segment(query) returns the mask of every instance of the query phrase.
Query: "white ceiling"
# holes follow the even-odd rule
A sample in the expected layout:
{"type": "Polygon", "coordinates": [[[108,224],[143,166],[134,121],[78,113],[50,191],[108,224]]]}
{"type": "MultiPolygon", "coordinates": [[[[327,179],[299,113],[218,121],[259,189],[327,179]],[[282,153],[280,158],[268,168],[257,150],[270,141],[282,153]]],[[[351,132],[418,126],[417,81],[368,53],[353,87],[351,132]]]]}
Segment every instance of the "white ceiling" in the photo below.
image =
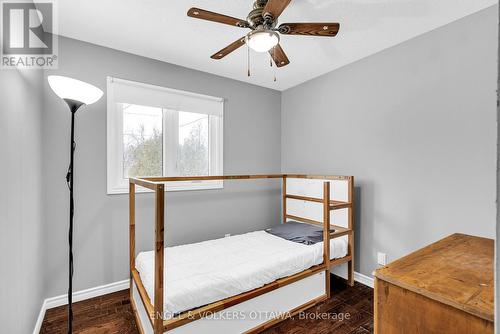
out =
{"type": "Polygon", "coordinates": [[[244,35],[249,30],[186,17],[186,12],[191,7],[197,7],[244,19],[252,7],[252,0],[98,0],[58,0],[59,34],[65,36],[155,59],[279,90],[284,90],[345,65],[498,3],[498,0],[293,0],[280,18],[280,22],[341,22],[340,33],[334,38],[291,36],[282,36],[281,43],[291,62],[288,66],[277,70],[277,81],[273,82],[273,70],[269,66],[269,55],[251,52],[251,64],[252,76],[248,78],[246,72],[246,47],[242,47],[222,60],[212,60],[209,56],[244,35]]]}

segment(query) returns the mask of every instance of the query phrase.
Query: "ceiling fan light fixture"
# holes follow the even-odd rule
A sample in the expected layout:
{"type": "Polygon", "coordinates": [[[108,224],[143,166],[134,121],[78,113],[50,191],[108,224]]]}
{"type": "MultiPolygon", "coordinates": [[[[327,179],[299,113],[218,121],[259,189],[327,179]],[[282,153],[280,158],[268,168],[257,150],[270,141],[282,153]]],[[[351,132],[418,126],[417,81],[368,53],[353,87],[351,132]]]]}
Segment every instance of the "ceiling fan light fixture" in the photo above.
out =
{"type": "Polygon", "coordinates": [[[247,34],[245,41],[250,48],[257,52],[267,52],[279,43],[279,35],[275,31],[263,29],[257,29],[247,34]]]}

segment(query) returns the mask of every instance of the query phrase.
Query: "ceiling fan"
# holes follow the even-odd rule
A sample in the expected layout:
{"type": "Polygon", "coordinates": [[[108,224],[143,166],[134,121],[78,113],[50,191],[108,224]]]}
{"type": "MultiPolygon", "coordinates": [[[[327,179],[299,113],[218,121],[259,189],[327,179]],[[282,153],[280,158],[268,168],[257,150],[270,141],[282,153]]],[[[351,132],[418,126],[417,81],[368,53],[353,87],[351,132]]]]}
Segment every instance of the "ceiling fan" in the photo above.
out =
{"type": "Polygon", "coordinates": [[[337,35],[340,27],[340,23],[283,23],[277,27],[278,19],[286,7],[290,4],[291,0],[255,0],[251,11],[245,20],[236,18],[213,12],[197,8],[190,8],[187,14],[190,17],[211,21],[234,26],[241,28],[248,28],[252,30],[245,36],[239,39],[212,55],[211,58],[218,60],[223,58],[243,45],[246,44],[252,49],[258,52],[269,52],[273,60],[277,67],[287,66],[290,62],[279,43],[280,39],[280,34],[287,35],[322,36],[333,37],[337,35]]]}

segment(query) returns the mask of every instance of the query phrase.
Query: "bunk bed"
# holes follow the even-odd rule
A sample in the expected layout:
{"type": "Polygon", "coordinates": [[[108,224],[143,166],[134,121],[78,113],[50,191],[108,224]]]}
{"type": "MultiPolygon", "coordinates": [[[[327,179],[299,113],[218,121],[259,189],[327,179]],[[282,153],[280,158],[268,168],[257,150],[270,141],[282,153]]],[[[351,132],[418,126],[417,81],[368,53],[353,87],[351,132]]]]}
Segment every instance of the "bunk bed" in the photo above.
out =
{"type": "MultiPolygon", "coordinates": [[[[269,175],[242,175],[131,178],[129,182],[130,290],[131,303],[141,334],[158,334],[167,332],[173,334],[210,333],[258,333],[283,320],[299,313],[330,297],[330,268],[341,265],[347,267],[347,280],[350,285],[354,285],[354,237],[353,206],[354,178],[350,176],[328,176],[293,174],[273,174],[269,175]],[[171,183],[187,181],[220,180],[253,180],[258,179],[281,179],[282,197],[282,223],[297,222],[322,227],[322,242],[313,246],[300,245],[271,235],[264,231],[257,231],[235,237],[230,240],[220,239],[189,245],[168,248],[170,259],[183,252],[202,254],[204,247],[239,247],[238,242],[253,249],[266,245],[271,252],[283,247],[287,256],[277,261],[258,261],[267,263],[266,280],[258,280],[258,273],[247,272],[247,279],[255,274],[253,285],[237,284],[238,275],[225,289],[220,285],[218,290],[227,290],[221,299],[211,296],[202,296],[200,289],[187,289],[183,292],[176,284],[176,299],[170,295],[168,304],[165,297],[169,286],[164,286],[165,276],[168,272],[169,262],[165,262],[164,228],[165,206],[165,188],[171,183]],[[136,187],[144,187],[155,192],[155,246],[153,251],[136,255],[135,243],[136,219],[135,207],[136,187]],[[189,298],[189,293],[196,294],[197,298],[189,298]]],[[[184,287],[190,282],[186,276],[184,287]]]]}

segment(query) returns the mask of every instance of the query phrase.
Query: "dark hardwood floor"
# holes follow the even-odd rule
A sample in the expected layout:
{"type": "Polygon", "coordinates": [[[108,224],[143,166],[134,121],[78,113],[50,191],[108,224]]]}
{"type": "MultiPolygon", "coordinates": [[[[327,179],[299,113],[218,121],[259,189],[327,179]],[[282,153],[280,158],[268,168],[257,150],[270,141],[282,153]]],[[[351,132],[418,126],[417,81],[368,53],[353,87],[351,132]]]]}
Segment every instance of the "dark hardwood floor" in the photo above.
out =
{"type": "MultiPolygon", "coordinates": [[[[312,308],[265,331],[266,334],[297,334],[301,333],[314,334],[324,334],[328,333],[341,334],[362,334],[373,333],[373,290],[356,282],[355,287],[349,287],[340,279],[332,277],[332,297],[326,301],[312,308]]],[[[128,290],[118,292],[76,303],[73,307],[74,312],[73,333],[102,333],[139,334],[130,304],[128,290]]],[[[61,306],[47,311],[42,326],[41,333],[67,333],[67,306],[61,306]]]]}
{"type": "Polygon", "coordinates": [[[364,334],[373,333],[373,289],[356,282],[354,287],[349,287],[344,280],[332,275],[331,286],[331,298],[304,312],[306,314],[300,314],[291,319],[282,322],[268,330],[264,331],[265,334],[297,334],[301,333],[314,334],[364,334]]]}

